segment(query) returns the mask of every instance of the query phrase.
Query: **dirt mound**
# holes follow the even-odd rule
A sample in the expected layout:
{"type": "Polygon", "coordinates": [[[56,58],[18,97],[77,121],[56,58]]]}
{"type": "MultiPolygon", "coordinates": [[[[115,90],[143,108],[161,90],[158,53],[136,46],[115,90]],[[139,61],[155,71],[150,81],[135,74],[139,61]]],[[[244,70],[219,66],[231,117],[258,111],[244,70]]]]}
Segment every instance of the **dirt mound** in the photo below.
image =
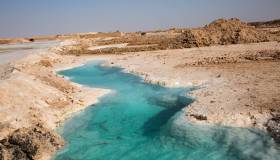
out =
{"type": "Polygon", "coordinates": [[[186,30],[184,33],[175,39],[173,44],[172,48],[186,48],[199,47],[215,45],[241,44],[242,43],[253,43],[269,41],[269,36],[266,32],[262,32],[257,30],[253,26],[249,26],[248,24],[243,22],[238,19],[231,19],[227,20],[223,19],[219,19],[202,28],[186,30]]]}
{"type": "Polygon", "coordinates": [[[250,25],[235,18],[227,20],[223,19],[219,19],[202,28],[184,29],[176,31],[167,31],[158,33],[152,32],[148,32],[144,34],[143,32],[137,33],[127,33],[123,36],[116,38],[108,40],[104,40],[94,41],[95,45],[99,46],[108,45],[112,45],[125,43],[129,44],[125,47],[119,48],[118,47],[104,48],[93,51],[86,49],[92,45],[82,42],[75,46],[70,46],[64,49],[61,53],[64,54],[72,54],[76,55],[87,54],[116,54],[128,52],[155,51],[155,50],[177,49],[210,46],[215,45],[244,44],[245,43],[254,43],[270,41],[277,41],[277,35],[272,35],[271,33],[264,30],[261,30],[250,25]]]}
{"type": "Polygon", "coordinates": [[[40,60],[39,64],[42,66],[47,67],[53,67],[53,66],[50,60],[46,59],[41,59],[43,60],[40,60]]]}

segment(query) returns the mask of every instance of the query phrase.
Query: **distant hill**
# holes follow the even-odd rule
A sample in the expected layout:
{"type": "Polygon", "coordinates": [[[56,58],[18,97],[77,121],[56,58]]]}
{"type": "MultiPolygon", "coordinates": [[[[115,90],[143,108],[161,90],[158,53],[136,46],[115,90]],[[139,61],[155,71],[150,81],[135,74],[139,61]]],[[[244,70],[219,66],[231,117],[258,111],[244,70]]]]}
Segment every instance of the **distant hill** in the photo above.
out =
{"type": "Polygon", "coordinates": [[[276,19],[276,20],[267,21],[261,22],[252,22],[248,23],[249,25],[257,27],[280,27],[280,19],[276,19]]]}

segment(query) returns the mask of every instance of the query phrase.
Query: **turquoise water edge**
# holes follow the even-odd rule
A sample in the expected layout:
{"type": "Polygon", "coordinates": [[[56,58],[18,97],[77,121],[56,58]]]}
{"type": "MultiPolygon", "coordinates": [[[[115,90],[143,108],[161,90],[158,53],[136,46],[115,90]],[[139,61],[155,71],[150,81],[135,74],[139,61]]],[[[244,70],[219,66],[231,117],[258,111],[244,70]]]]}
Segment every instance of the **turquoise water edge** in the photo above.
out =
{"type": "Polygon", "coordinates": [[[66,122],[58,131],[62,135],[66,142],[66,146],[55,155],[54,159],[59,160],[174,160],[256,160],[260,159],[275,160],[280,159],[280,149],[267,134],[259,130],[250,128],[233,128],[217,126],[200,125],[196,125],[186,122],[182,108],[193,102],[192,98],[185,96],[193,88],[168,88],[157,85],[145,83],[140,77],[127,73],[122,72],[121,68],[102,67],[99,62],[92,62],[83,66],[72,69],[59,72],[59,74],[67,77],[72,81],[90,87],[111,89],[112,93],[102,97],[99,103],[89,107],[66,122]]]}

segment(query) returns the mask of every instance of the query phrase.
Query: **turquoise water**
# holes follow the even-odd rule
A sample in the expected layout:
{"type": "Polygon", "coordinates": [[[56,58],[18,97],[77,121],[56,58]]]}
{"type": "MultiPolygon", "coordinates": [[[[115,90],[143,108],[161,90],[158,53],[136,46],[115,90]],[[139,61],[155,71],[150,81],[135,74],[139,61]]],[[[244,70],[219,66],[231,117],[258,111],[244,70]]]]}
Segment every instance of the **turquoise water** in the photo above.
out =
{"type": "Polygon", "coordinates": [[[59,74],[68,77],[73,81],[80,84],[92,87],[107,88],[112,90],[113,92],[103,97],[98,104],[88,108],[82,112],[76,115],[65,123],[60,132],[67,142],[65,148],[58,152],[54,159],[59,160],[165,160],[249,160],[268,159],[266,160],[280,159],[279,146],[275,145],[271,138],[264,133],[260,131],[252,129],[230,128],[215,126],[207,126],[195,125],[188,123],[184,120],[184,114],[181,109],[194,101],[190,98],[185,96],[185,93],[191,90],[190,88],[167,88],[155,85],[144,83],[142,79],[137,76],[122,72],[121,68],[115,68],[101,67],[97,61],[84,66],[60,72],[59,74]]]}

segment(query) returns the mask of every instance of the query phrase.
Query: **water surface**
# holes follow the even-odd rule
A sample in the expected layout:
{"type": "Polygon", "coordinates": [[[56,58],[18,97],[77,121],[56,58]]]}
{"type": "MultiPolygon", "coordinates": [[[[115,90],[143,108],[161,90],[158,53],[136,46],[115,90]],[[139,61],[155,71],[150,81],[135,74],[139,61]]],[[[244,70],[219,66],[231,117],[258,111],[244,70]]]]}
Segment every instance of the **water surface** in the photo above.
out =
{"type": "Polygon", "coordinates": [[[55,159],[61,160],[144,160],[238,160],[279,159],[279,146],[275,145],[271,138],[261,131],[253,129],[230,128],[215,126],[208,126],[194,125],[186,122],[182,108],[194,101],[185,95],[191,88],[167,88],[156,85],[144,83],[140,77],[131,74],[125,73],[119,68],[100,67],[99,62],[94,62],[84,66],[60,72],[59,74],[69,77],[73,81],[80,84],[92,87],[107,88],[112,90],[112,93],[103,97],[98,104],[88,108],[65,123],[60,132],[67,142],[66,147],[57,153],[55,159]]]}

